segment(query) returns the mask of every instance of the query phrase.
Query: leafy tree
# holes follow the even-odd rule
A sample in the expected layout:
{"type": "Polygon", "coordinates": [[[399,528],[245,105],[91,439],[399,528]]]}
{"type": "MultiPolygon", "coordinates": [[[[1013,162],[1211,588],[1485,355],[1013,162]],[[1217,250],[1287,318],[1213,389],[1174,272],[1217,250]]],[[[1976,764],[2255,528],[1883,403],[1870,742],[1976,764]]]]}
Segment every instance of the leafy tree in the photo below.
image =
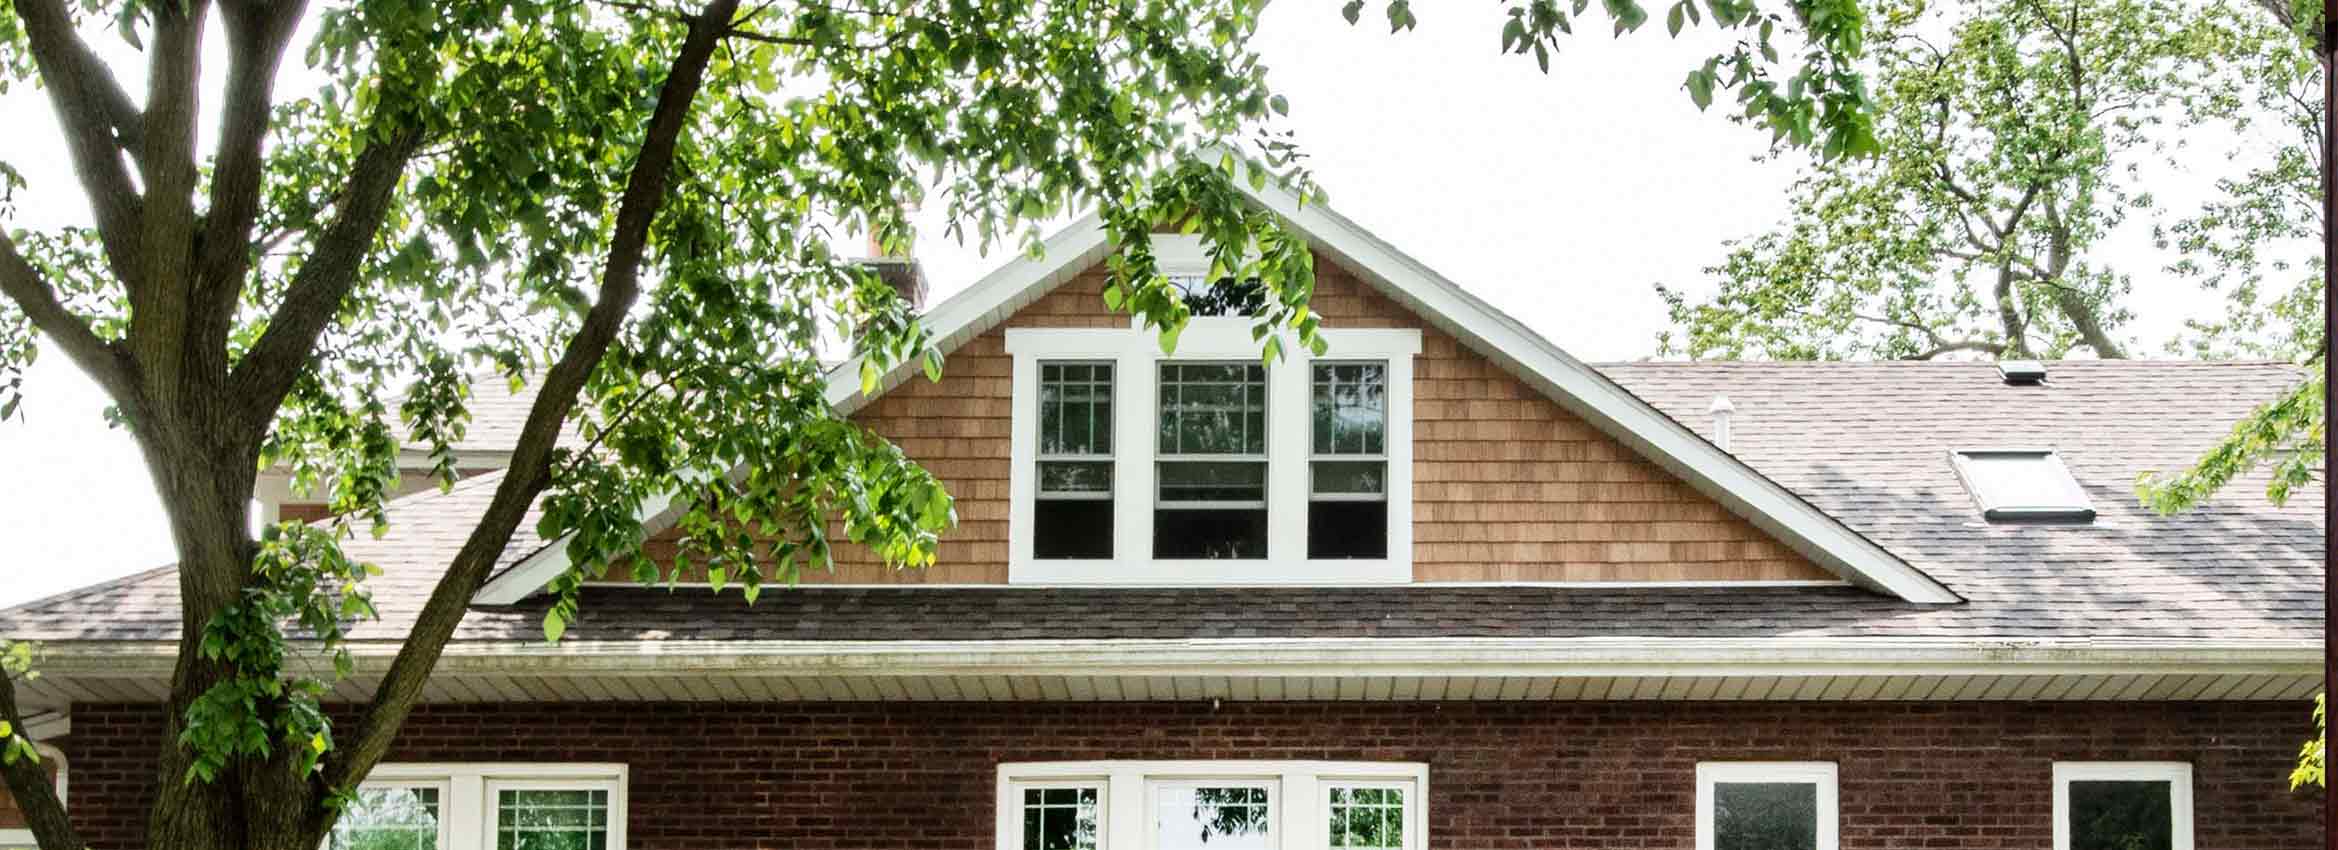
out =
{"type": "Polygon", "coordinates": [[[1963,5],[1898,2],[1883,4],[1872,62],[1881,156],[1816,162],[1797,183],[1787,223],[1736,246],[1713,272],[1721,287],[1712,299],[1695,303],[1679,290],[1659,287],[1680,336],[1663,338],[1664,350],[1702,357],[1926,359],[1959,352],[2006,357],[2057,357],[2083,347],[2106,359],[2124,356],[2126,274],[2092,250],[2111,229],[2153,201],[2131,171],[2170,143],[2169,129],[2216,117],[2257,82],[2240,61],[2280,35],[2260,14],[2239,12],[2213,0],[2202,8],[2168,0],[1989,0],[1963,5]]]}
{"type": "MultiPolygon", "coordinates": [[[[1316,347],[1309,251],[1231,189],[1233,179],[1283,179],[1310,193],[1250,42],[1259,0],[804,0],[743,7],[737,0],[596,0],[592,2],[355,0],[323,9],[303,58],[328,78],[316,91],[277,91],[279,68],[306,9],[302,3],[15,0],[0,11],[0,79],[44,86],[93,221],[87,226],[0,232],[0,414],[15,410],[24,365],[52,345],[94,378],[141,449],[172,525],[183,614],[146,847],[311,850],[328,834],[349,791],[384,755],[473,596],[533,505],[544,510],[537,532],[570,540],[547,637],[576,614],[582,580],[614,568],[654,581],[665,568],[640,558],[639,508],[660,494],[678,498],[684,556],[745,595],[825,564],[838,542],[868,547],[896,566],[925,565],[953,513],[949,495],[891,444],[829,413],[820,340],[849,339],[867,387],[897,363],[941,364],[923,327],[882,279],[830,250],[838,232],[868,230],[896,250],[911,237],[902,209],[938,193],[955,237],[1035,246],[1035,223],[1080,206],[1098,208],[1119,246],[1105,300],[1174,338],[1189,309],[1152,263],[1148,235],[1165,222],[1205,235],[1224,273],[1262,286],[1266,357],[1288,338],[1316,347]],[[339,552],[353,522],[381,534],[400,441],[427,444],[449,482],[474,377],[537,384],[536,400],[484,511],[349,729],[329,723],[303,655],[320,654],[351,676],[343,629],[372,613],[365,566],[339,552]],[[256,471],[279,462],[328,493],[343,522],[248,531],[256,471]],[[199,56],[207,26],[227,36],[216,148],[197,148],[199,56]],[[145,58],[147,92],[135,99],[84,38],[109,26],[145,58]]],[[[1707,18],[1746,37],[1688,77],[1696,102],[1733,90],[1744,119],[1831,156],[1872,150],[1871,113],[1854,68],[1865,20],[1854,0],[1684,0],[1667,11],[1671,29],[1707,18]]],[[[1544,62],[1589,4],[1519,0],[1502,32],[1502,48],[1544,62]]],[[[8,758],[0,772],[50,850],[83,846],[30,758],[8,758]]],[[[10,202],[63,169],[0,168],[10,202]]],[[[1635,0],[1602,0],[1619,34],[1650,17],[1635,0]]],[[[21,741],[12,676],[0,678],[0,711],[21,741]]],[[[1382,7],[1393,30],[1415,22],[1407,0],[1382,7]]]]}

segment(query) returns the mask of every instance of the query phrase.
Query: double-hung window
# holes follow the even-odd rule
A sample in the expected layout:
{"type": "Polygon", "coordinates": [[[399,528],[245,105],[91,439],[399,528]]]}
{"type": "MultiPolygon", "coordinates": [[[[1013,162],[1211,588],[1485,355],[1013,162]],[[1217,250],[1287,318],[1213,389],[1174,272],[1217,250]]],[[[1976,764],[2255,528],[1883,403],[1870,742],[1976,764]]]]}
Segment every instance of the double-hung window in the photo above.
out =
{"type": "Polygon", "coordinates": [[[1383,362],[1331,362],[1312,365],[1310,477],[1307,554],[1310,559],[1386,558],[1388,542],[1388,366],[1383,362]]]}
{"type": "Polygon", "coordinates": [[[1267,437],[1267,368],[1255,362],[1193,363],[1171,361],[1159,364],[1157,461],[1153,553],[1157,559],[1261,559],[1267,557],[1269,525],[1267,437]]]}
{"type": "Polygon", "coordinates": [[[1426,766],[1407,763],[1223,761],[1195,762],[1123,761],[1000,765],[997,846],[1002,850],[1417,850],[1424,846],[1426,766]]]}
{"type": "Polygon", "coordinates": [[[1040,365],[1038,409],[1039,429],[1034,557],[1049,559],[1110,559],[1113,555],[1113,397],[1115,364],[1108,362],[1048,362],[1040,365]]]}

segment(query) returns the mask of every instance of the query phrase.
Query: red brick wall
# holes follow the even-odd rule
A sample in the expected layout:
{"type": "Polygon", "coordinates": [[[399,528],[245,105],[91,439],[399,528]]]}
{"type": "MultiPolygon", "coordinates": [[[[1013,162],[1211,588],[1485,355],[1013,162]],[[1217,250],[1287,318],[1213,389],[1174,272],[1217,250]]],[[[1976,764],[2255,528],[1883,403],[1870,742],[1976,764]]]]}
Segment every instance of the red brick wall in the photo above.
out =
{"type": "MultiPolygon", "coordinates": [[[[1000,761],[1103,759],[1333,759],[1423,761],[1430,765],[1429,838],[1436,848],[1687,848],[1693,844],[1693,765],[1700,760],[1830,760],[1839,763],[1842,848],[2049,848],[2051,763],[2056,760],[2178,760],[2194,764],[2198,847],[2204,850],[2265,850],[2318,847],[2322,829],[2314,796],[2287,791],[2289,762],[2309,728],[2306,706],[2290,703],[1859,704],[1639,703],[1413,703],[941,704],[825,703],[428,706],[415,715],[391,758],[404,761],[593,761],[631,764],[629,837],[633,848],[989,848],[994,769],[1000,761]]],[[[73,813],[100,850],[134,846],[139,808],[151,780],[154,712],[144,707],[77,706],[71,745],[73,813]]]]}

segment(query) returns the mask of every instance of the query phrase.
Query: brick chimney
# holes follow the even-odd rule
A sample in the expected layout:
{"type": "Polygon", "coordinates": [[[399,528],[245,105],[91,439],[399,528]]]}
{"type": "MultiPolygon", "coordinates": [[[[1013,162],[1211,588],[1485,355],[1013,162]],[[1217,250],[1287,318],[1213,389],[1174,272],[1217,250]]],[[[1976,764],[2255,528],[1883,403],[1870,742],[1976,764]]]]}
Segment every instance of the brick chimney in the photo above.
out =
{"type": "Polygon", "coordinates": [[[913,313],[925,309],[929,289],[921,264],[914,258],[912,250],[905,249],[898,257],[884,250],[873,227],[867,238],[868,256],[858,262],[874,272],[908,302],[913,313]]]}

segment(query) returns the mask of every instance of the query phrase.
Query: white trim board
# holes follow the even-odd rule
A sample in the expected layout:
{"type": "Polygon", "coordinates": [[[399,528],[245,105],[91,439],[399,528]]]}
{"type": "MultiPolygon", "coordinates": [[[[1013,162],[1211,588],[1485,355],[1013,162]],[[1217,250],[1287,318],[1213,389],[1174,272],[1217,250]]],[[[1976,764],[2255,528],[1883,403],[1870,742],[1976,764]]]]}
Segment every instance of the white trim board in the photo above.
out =
{"type": "MultiPolygon", "coordinates": [[[[1274,181],[1256,190],[1237,180],[1238,188],[1348,270],[1594,425],[1815,563],[1855,584],[1911,602],[1940,605],[1962,601],[1953,591],[1649,405],[1580,360],[1320,203],[1302,204],[1298,196],[1274,181]]],[[[1040,255],[1012,261],[931,310],[925,319],[943,352],[953,350],[1099,259],[1110,247],[1099,217],[1090,213],[1047,240],[1040,255]]],[[[565,568],[565,539],[535,553],[492,579],[475,598],[480,604],[511,604],[536,593],[565,568]]],[[[858,358],[830,370],[828,398],[840,413],[851,413],[873,397],[862,392],[858,358]]],[[[878,382],[880,395],[917,371],[916,364],[904,364],[878,382]]],[[[642,519],[648,524],[658,512],[645,510],[642,519]]]]}

